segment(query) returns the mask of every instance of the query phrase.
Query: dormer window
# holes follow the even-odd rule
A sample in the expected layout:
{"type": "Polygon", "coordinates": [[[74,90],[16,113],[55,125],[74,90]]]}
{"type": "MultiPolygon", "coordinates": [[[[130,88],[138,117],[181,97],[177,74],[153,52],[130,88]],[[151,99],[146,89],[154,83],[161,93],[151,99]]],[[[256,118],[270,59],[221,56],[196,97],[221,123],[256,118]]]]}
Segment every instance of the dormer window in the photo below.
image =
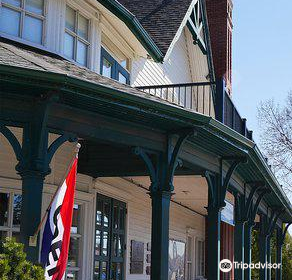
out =
{"type": "Polygon", "coordinates": [[[66,8],[65,38],[64,41],[64,55],[70,59],[74,60],[79,64],[83,66],[87,66],[88,62],[88,52],[90,44],[89,41],[89,20],[83,16],[77,11],[68,6],[66,8]]]}
{"type": "Polygon", "coordinates": [[[112,56],[109,52],[102,47],[101,50],[101,74],[106,77],[114,79],[124,84],[130,84],[130,75],[127,69],[128,65],[128,63],[127,59],[123,58],[119,61],[112,56]]]}
{"type": "Polygon", "coordinates": [[[38,44],[43,44],[43,33],[45,16],[44,13],[44,0],[2,0],[0,10],[0,32],[11,36],[18,37],[25,40],[38,44]]]}

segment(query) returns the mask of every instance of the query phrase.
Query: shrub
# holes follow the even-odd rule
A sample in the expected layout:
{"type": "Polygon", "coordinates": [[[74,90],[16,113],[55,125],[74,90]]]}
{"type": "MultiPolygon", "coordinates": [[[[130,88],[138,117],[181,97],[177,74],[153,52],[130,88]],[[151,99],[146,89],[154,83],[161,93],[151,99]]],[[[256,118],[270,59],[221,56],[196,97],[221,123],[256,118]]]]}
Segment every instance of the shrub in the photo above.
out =
{"type": "Polygon", "coordinates": [[[26,260],[26,255],[23,250],[24,246],[20,243],[18,243],[8,238],[0,244],[0,280],[45,280],[44,276],[44,272],[41,266],[33,264],[26,260]]]}

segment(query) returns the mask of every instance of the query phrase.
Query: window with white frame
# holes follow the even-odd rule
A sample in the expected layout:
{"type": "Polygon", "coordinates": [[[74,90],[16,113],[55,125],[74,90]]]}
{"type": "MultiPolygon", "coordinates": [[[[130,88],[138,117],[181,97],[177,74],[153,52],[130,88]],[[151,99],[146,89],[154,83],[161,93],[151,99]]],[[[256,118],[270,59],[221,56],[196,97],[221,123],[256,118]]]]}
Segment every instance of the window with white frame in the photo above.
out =
{"type": "Polygon", "coordinates": [[[0,32],[11,36],[18,37],[25,40],[38,44],[44,44],[44,33],[45,11],[45,0],[1,0],[0,13],[0,32]]]}
{"type": "Polygon", "coordinates": [[[197,279],[204,278],[205,274],[205,244],[204,240],[200,239],[197,239],[196,242],[196,275],[197,279]]]}
{"type": "Polygon", "coordinates": [[[83,216],[84,212],[84,208],[82,204],[77,203],[75,204],[74,204],[71,230],[69,250],[68,257],[68,262],[67,266],[66,279],[69,280],[77,280],[82,278],[81,274],[82,258],[81,253],[82,255],[83,247],[83,231],[84,225],[82,225],[83,216]]]}
{"type": "Polygon", "coordinates": [[[79,64],[83,66],[88,66],[88,54],[90,45],[89,38],[89,20],[82,15],[77,11],[73,9],[67,5],[66,8],[65,36],[64,41],[64,54],[66,57],[75,61],[79,64]]]}
{"type": "Polygon", "coordinates": [[[21,211],[22,197],[20,194],[13,191],[9,191],[5,192],[0,190],[0,241],[7,237],[15,238],[16,241],[20,241],[20,219],[21,211]]]}

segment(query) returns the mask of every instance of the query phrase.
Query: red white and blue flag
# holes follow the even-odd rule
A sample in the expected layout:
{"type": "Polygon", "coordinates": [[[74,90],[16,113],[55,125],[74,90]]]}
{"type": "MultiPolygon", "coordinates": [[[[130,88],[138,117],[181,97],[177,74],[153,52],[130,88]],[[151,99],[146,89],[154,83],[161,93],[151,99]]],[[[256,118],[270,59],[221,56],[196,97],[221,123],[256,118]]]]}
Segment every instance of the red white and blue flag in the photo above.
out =
{"type": "Polygon", "coordinates": [[[65,180],[62,185],[58,190],[49,209],[42,240],[41,261],[45,269],[45,280],[61,280],[65,279],[65,274],[67,263],[71,229],[74,200],[74,195],[76,182],[77,164],[78,159],[76,157],[73,162],[70,170],[65,180]]]}

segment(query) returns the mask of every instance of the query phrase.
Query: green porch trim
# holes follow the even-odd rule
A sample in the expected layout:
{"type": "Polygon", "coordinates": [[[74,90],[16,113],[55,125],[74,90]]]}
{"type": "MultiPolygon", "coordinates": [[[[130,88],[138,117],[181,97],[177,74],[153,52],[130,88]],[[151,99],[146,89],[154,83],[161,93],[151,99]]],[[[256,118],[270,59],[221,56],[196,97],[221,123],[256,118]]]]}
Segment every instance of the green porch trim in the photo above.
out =
{"type": "Polygon", "coordinates": [[[117,1],[113,0],[96,0],[99,2],[105,7],[109,10],[127,25],[127,26],[133,33],[143,46],[149,53],[156,62],[162,62],[164,58],[163,54],[150,36],[135,16],[122,5],[117,1]]]}
{"type": "MultiPolygon", "coordinates": [[[[26,69],[12,66],[0,65],[0,80],[5,86],[10,85],[22,87],[22,92],[19,97],[24,98],[24,90],[26,86],[31,89],[35,88],[35,94],[37,94],[36,89],[56,92],[56,95],[63,94],[76,98],[81,102],[85,103],[90,100],[90,104],[98,104],[102,101],[112,105],[121,107],[133,112],[143,113],[155,121],[155,118],[165,121],[172,122],[178,126],[186,128],[196,128],[199,132],[204,133],[211,139],[214,147],[219,146],[228,149],[235,149],[240,156],[247,156],[248,163],[243,166],[256,166],[256,175],[265,181],[266,185],[271,187],[275,195],[271,204],[280,204],[285,206],[287,215],[283,217],[283,221],[288,222],[292,221],[292,208],[291,204],[287,198],[258,148],[256,144],[230,128],[210,117],[181,108],[167,102],[151,97],[144,96],[144,93],[133,89],[133,88],[124,86],[124,90],[94,83],[64,74],[26,69]]],[[[193,142],[190,138],[188,141],[196,144],[197,139],[193,142]]],[[[33,94],[33,91],[30,92],[26,94],[33,94]]]]}

